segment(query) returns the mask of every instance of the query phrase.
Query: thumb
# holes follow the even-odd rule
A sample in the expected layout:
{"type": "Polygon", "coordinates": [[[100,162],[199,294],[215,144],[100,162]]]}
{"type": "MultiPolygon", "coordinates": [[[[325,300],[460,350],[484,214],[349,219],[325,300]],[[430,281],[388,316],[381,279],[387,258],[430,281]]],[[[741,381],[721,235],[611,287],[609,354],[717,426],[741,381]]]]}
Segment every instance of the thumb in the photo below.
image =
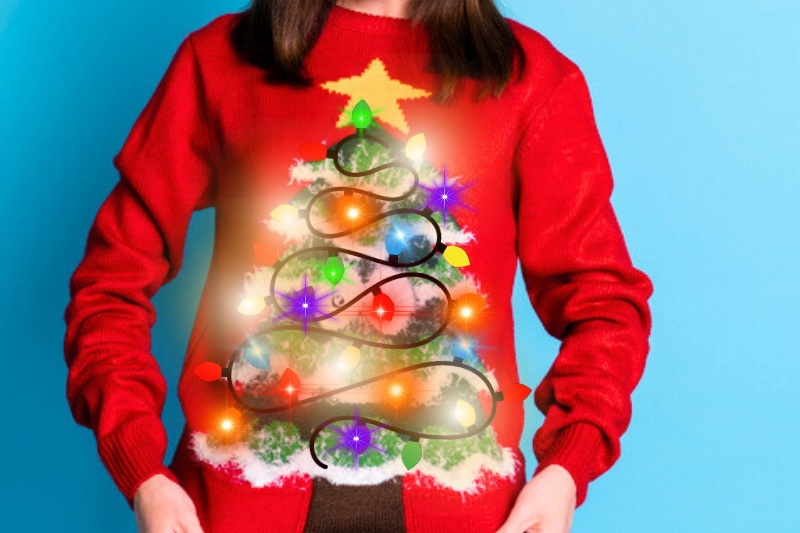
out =
{"type": "Polygon", "coordinates": [[[183,522],[181,530],[181,533],[204,533],[204,532],[196,515],[186,518],[183,522]]]}
{"type": "Polygon", "coordinates": [[[520,525],[516,519],[512,516],[506,521],[496,533],[521,533],[526,529],[520,525]]]}

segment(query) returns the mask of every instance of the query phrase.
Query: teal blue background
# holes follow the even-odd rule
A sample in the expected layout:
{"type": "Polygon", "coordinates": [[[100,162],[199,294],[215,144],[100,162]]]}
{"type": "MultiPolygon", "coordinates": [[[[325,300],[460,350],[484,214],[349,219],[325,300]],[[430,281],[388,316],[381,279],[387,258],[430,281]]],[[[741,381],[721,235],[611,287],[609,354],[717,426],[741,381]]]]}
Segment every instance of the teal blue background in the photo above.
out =
{"type": "MultiPolygon", "coordinates": [[[[654,281],[652,348],[644,377],[633,396],[634,418],[622,441],[623,455],[613,469],[590,486],[588,500],[575,516],[574,533],[783,532],[798,531],[797,481],[800,477],[797,376],[796,309],[800,263],[797,208],[800,129],[800,3],[793,0],[641,2],[507,0],[505,14],[541,31],[584,69],[594,98],[597,120],[616,174],[613,202],[635,264],[654,281]]],[[[135,531],[134,517],[98,460],[93,435],[72,421],[64,394],[66,370],[61,349],[68,277],[82,256],[89,224],[117,178],[111,160],[160,78],[182,37],[222,13],[241,9],[240,4],[209,0],[132,2],[0,0],[0,227],[4,380],[0,480],[0,529],[7,531],[135,531]]],[[[207,210],[193,219],[182,273],[155,297],[159,317],[153,332],[153,347],[171,387],[164,414],[173,450],[182,422],[175,386],[192,318],[209,260],[213,213],[207,210]]],[[[523,381],[537,384],[557,352],[558,343],[544,333],[521,289],[515,295],[523,381]]],[[[526,450],[542,418],[529,402],[523,446],[526,450]]]]}

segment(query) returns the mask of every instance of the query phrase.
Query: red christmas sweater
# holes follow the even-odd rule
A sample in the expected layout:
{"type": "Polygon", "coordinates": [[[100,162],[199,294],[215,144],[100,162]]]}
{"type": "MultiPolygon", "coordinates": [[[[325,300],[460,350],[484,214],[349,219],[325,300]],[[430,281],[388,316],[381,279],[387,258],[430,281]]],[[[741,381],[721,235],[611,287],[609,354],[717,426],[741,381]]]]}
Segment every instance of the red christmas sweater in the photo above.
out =
{"type": "MultiPolygon", "coordinates": [[[[206,531],[303,531],[315,478],[338,484],[368,485],[400,479],[405,526],[409,532],[494,531],[502,524],[526,478],[520,444],[525,404],[531,401],[546,417],[532,441],[539,470],[552,463],[564,466],[577,482],[579,506],[585,500],[588,483],[608,470],[620,456],[620,439],[631,419],[631,393],[641,377],[649,347],[651,280],[632,264],[610,200],[613,178],[594,120],[588,87],[578,67],[532,29],[508,20],[527,55],[527,70],[497,98],[475,99],[481,84],[468,79],[452,103],[438,104],[433,99],[441,80],[425,69],[429,58],[423,29],[406,20],[370,15],[335,6],[305,63],[314,86],[303,88],[269,85],[261,71],[237,58],[229,37],[238,14],[223,15],[185,38],[114,162],[121,178],[100,208],[88,236],[85,256],[71,278],[64,347],[69,369],[67,395],[76,421],[94,430],[101,459],[129,504],[139,484],[158,472],[180,482],[195,501],[206,531]],[[187,423],[172,464],[165,466],[166,433],[160,418],[167,387],[149,345],[156,314],[150,298],[180,271],[188,223],[194,211],[214,207],[216,224],[213,256],[187,350],[178,392],[187,423]],[[519,261],[533,308],[549,333],[563,342],[558,355],[531,398],[520,404],[498,400],[519,381],[510,294],[519,261]],[[320,161],[297,149],[311,140],[332,148],[354,132],[354,106],[363,99],[370,106],[374,133],[388,141],[342,151],[337,157],[360,170],[392,161],[400,155],[384,149],[392,139],[401,146],[422,132],[427,150],[412,165],[354,178],[339,172],[324,149],[320,161]],[[395,207],[427,207],[426,216],[386,217],[342,238],[319,239],[301,220],[313,195],[331,187],[338,191],[319,204],[335,216],[343,201],[379,213],[395,207]],[[292,401],[428,361],[460,361],[477,371],[444,365],[374,383],[369,390],[335,395],[314,408],[300,407],[265,417],[256,408],[292,401]],[[434,341],[405,350],[387,349],[386,345],[430,337],[443,318],[442,288],[421,276],[386,279],[402,271],[427,272],[449,292],[448,306],[479,302],[473,321],[457,315],[434,341]],[[485,425],[480,433],[454,440],[418,439],[423,454],[409,470],[401,457],[410,437],[364,421],[405,422],[424,434],[454,434],[485,425]],[[316,450],[329,469],[312,462],[309,433],[327,417],[354,415],[342,425],[330,424],[318,435],[316,450]],[[377,263],[345,252],[308,254],[289,262],[285,258],[308,247],[331,244],[385,260],[377,263]],[[360,360],[335,369],[352,336],[387,343],[360,347],[360,360]],[[344,280],[337,284],[324,277],[328,256],[343,258],[344,280]],[[469,258],[453,267],[440,254],[447,245],[460,247],[469,258]],[[382,202],[359,191],[397,198],[409,189],[414,173],[420,184],[402,203],[382,202]],[[354,429],[366,430],[367,450],[344,445],[354,429]],[[391,232],[410,235],[386,264],[391,232]],[[388,297],[394,317],[375,317],[378,294],[388,297]],[[312,299],[316,320],[291,307],[306,295],[312,299]],[[432,258],[413,270],[401,267],[435,248],[432,258]],[[334,317],[333,310],[355,297],[360,301],[334,317]],[[348,334],[326,339],[315,327],[348,334]],[[280,397],[289,384],[300,391],[280,397]],[[441,247],[429,221],[439,226],[441,247]],[[450,204],[436,201],[449,192],[450,204]]],[[[523,347],[522,364],[535,364],[532,351],[523,347]]]]}

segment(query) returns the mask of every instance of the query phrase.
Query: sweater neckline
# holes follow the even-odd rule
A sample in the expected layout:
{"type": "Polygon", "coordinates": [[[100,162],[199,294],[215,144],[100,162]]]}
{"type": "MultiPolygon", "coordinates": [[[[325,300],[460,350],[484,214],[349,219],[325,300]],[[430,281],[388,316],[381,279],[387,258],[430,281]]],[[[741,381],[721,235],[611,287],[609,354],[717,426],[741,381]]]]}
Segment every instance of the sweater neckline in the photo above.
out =
{"type": "Polygon", "coordinates": [[[378,35],[409,35],[413,33],[415,29],[412,19],[408,18],[402,18],[377,15],[354,10],[334,4],[329,13],[327,21],[339,27],[348,29],[363,33],[378,35]]]}

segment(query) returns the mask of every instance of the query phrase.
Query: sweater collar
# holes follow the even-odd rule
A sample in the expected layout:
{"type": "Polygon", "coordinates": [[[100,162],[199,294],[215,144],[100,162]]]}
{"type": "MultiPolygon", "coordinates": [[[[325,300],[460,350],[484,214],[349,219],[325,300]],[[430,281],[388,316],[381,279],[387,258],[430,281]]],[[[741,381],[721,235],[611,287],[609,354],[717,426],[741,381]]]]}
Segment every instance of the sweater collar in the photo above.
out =
{"type": "Polygon", "coordinates": [[[388,36],[412,35],[415,30],[420,30],[422,26],[414,27],[410,18],[400,18],[377,15],[362,12],[343,7],[335,3],[331,9],[328,16],[328,22],[340,27],[363,33],[388,36]]]}

